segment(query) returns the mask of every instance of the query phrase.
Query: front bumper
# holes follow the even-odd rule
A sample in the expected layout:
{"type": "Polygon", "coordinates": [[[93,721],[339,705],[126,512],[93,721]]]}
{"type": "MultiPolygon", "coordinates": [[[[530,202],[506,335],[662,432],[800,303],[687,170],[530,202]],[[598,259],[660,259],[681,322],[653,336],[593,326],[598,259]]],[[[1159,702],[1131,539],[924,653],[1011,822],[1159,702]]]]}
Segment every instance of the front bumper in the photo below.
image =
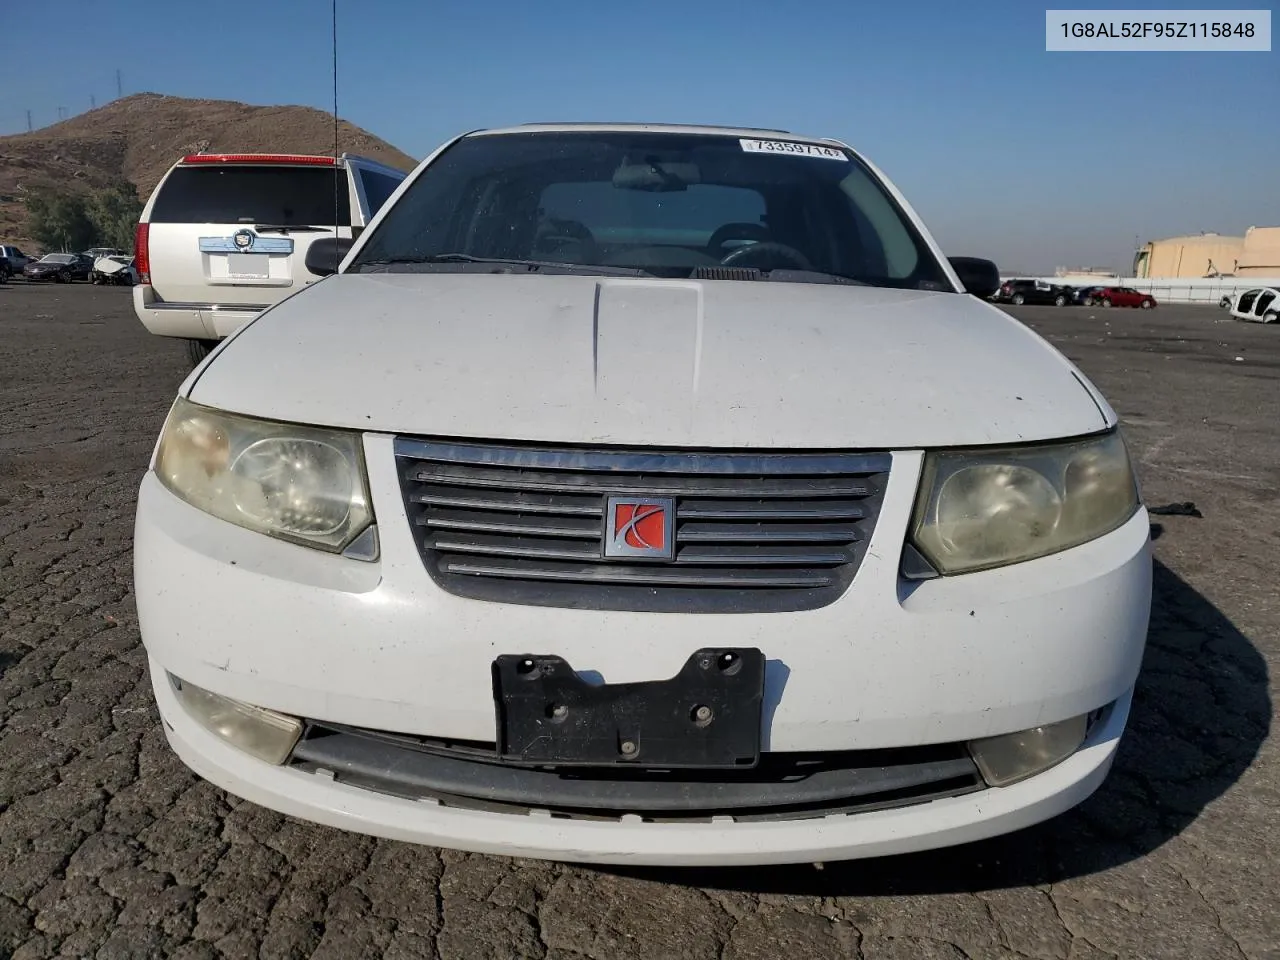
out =
{"type": "Polygon", "coordinates": [[[337,557],[263,537],[207,516],[173,497],[150,472],[141,485],[135,533],[135,583],[141,627],[170,741],[187,764],[212,781],[258,803],[321,822],[399,839],[497,853],[604,862],[667,863],[763,863],[878,855],[966,841],[1018,828],[1068,809],[1098,787],[1111,762],[1140,664],[1150,608],[1151,575],[1148,519],[1142,510],[1118,531],[1076,549],[1002,569],[913,584],[900,580],[898,562],[923,455],[897,452],[874,534],[851,588],[828,607],[795,613],[686,615],[529,607],[472,600],[445,593],[427,575],[405,518],[390,436],[366,435],[365,452],[382,553],[375,563],[337,557]],[[956,742],[1023,730],[1117,704],[1079,752],[1056,767],[1013,786],[833,819],[717,824],[596,823],[457,809],[389,796],[254,760],[213,738],[180,711],[164,677],[165,670],[210,691],[292,715],[358,727],[492,743],[495,720],[489,664],[500,653],[554,653],[612,683],[673,676],[693,650],[710,645],[760,647],[768,659],[762,748],[778,752],[864,750],[956,742]]]}
{"type": "Polygon", "coordinates": [[[235,795],[276,811],[328,826],[401,841],[506,856],[553,859],[568,862],[674,866],[726,866],[844,860],[913,852],[970,842],[1018,830],[1056,816],[1083,801],[1105,780],[1128,716],[1131,692],[1126,693],[1075,754],[1050,770],[1011,786],[896,808],[806,819],[745,822],[648,823],[637,817],[606,821],[562,819],[531,811],[523,815],[451,808],[436,803],[404,799],[341,783],[321,775],[260,762],[217,739],[184,714],[161,667],[152,660],[153,685],[169,743],[184,763],[200,776],[235,795]]]}

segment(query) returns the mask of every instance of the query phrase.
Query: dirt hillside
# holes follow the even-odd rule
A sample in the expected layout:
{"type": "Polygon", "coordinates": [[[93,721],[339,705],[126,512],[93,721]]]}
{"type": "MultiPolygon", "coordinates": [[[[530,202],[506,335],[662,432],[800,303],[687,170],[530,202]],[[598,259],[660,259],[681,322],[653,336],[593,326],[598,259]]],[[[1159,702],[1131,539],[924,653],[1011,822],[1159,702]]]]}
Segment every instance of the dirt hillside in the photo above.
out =
{"type": "MultiPolygon", "coordinates": [[[[30,133],[0,137],[0,241],[15,243],[32,252],[36,245],[28,237],[22,200],[23,191],[39,187],[100,188],[123,177],[134,184],[144,200],[170,165],[181,155],[197,151],[331,153],[334,145],[332,116],[314,108],[299,106],[256,106],[233,101],[193,99],[144,93],[122,98],[88,112],[30,133]]],[[[339,126],[339,150],[366,156],[405,170],[411,170],[417,161],[369,132],[344,121],[339,126]]]]}

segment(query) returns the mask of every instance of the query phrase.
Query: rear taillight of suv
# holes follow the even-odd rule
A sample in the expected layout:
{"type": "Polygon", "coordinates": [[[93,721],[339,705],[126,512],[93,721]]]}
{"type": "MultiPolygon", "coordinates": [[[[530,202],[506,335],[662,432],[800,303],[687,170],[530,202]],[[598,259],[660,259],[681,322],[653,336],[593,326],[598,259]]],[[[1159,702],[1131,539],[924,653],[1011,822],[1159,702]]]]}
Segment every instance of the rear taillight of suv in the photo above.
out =
{"type": "Polygon", "coordinates": [[[149,224],[140,222],[136,225],[134,249],[135,269],[138,278],[137,282],[141,284],[150,284],[149,265],[149,224]]]}

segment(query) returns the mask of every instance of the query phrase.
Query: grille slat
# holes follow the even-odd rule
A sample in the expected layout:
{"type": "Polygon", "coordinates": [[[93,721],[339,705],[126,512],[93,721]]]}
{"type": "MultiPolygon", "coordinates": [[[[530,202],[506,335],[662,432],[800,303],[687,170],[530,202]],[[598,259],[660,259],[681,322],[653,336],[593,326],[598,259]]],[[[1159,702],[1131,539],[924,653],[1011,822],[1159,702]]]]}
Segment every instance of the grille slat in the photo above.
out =
{"type": "Polygon", "coordinates": [[[531,579],[579,583],[629,584],[708,587],[818,587],[831,585],[831,575],[815,572],[761,571],[757,570],[713,572],[670,566],[663,567],[611,565],[601,564],[586,566],[542,564],[537,566],[501,562],[459,561],[448,559],[442,564],[447,572],[489,577],[531,579]]]}
{"type": "Polygon", "coordinates": [[[857,498],[868,496],[870,491],[865,483],[813,477],[779,478],[767,477],[748,482],[746,477],[689,475],[685,477],[657,474],[652,476],[599,473],[593,474],[557,473],[519,469],[504,470],[449,464],[431,464],[415,470],[411,478],[419,483],[432,484],[469,485],[482,489],[499,489],[544,492],[569,492],[635,496],[713,496],[727,498],[812,498],[818,496],[857,498]]]}
{"type": "MultiPolygon", "coordinates": [[[[797,543],[849,543],[859,538],[858,530],[850,525],[783,524],[775,523],[682,523],[677,532],[677,541],[691,543],[797,543]]],[[[685,515],[682,511],[679,518],[683,520],[685,515]]]]}
{"type": "Polygon", "coordinates": [[[419,520],[419,524],[429,528],[453,531],[469,531],[533,537],[562,537],[599,540],[603,530],[600,520],[580,520],[537,515],[526,519],[505,514],[476,511],[441,511],[430,511],[419,520]]]}
{"type": "Polygon", "coordinates": [[[439,586],[454,594],[493,601],[574,608],[701,612],[756,612],[813,609],[834,601],[850,584],[872,535],[890,465],[888,454],[704,453],[499,447],[398,438],[395,444],[406,507],[426,569],[439,586]],[[670,559],[605,558],[603,547],[608,497],[671,498],[676,508],[673,520],[674,554],[670,559]]]}
{"type": "Polygon", "coordinates": [[[779,566],[803,565],[826,566],[848,563],[852,557],[850,551],[843,549],[816,549],[812,547],[791,547],[784,545],[761,547],[727,546],[701,546],[680,550],[675,560],[675,564],[709,564],[779,566]]]}
{"type": "Polygon", "coordinates": [[[733,501],[702,500],[695,498],[682,498],[680,515],[683,520],[746,520],[754,522],[785,521],[860,520],[866,516],[860,501],[848,500],[777,502],[761,501],[745,504],[733,501]]]}
{"type": "Polygon", "coordinates": [[[492,490],[480,495],[465,489],[438,487],[429,492],[415,495],[414,502],[445,508],[487,511],[512,511],[526,513],[542,513],[583,516],[603,516],[603,503],[599,497],[577,498],[540,494],[516,493],[492,490]]]}

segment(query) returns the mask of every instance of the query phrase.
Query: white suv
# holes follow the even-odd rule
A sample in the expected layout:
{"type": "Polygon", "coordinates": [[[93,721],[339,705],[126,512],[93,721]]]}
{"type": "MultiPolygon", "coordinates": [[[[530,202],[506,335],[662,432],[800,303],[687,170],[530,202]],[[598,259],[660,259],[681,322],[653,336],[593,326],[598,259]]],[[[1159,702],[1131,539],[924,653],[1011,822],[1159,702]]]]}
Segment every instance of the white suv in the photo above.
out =
{"type": "Polygon", "coordinates": [[[261,311],[319,278],[305,270],[306,253],[312,242],[325,237],[354,238],[405,178],[404,172],[362,157],[252,154],[196,154],[183,157],[167,173],[150,196],[138,224],[135,248],[138,283],[133,292],[135,311],[145,327],[154,334],[188,339],[192,363],[199,362],[215,344],[261,311]]]}
{"type": "Polygon", "coordinates": [[[297,817],[401,840],[508,855],[636,864],[732,864],[836,860],[945,846],[1022,828],[1081,802],[1105,779],[1124,729],[1144,647],[1152,591],[1149,526],[1114,410],[1065,356],[983,297],[999,285],[994,263],[943,256],[914,212],[876,168],[842,143],[774,132],[684,127],[546,125],[467,134],[425,161],[344,258],[339,271],[261,315],[219,346],[181,385],[138,495],[134,591],[155,694],[169,743],[192,769],[233,793],[297,817]]]}

